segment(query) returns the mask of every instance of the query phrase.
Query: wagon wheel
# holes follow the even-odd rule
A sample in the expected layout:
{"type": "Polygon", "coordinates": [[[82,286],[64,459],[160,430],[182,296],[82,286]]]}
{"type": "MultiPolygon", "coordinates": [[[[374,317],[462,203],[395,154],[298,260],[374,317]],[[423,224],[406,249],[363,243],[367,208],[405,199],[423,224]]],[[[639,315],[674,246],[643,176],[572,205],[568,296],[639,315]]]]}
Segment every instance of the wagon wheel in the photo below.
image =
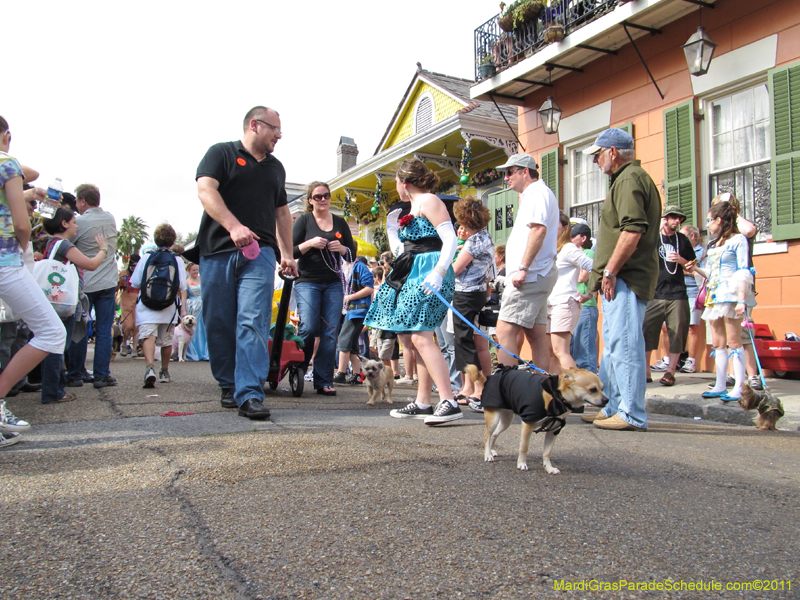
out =
{"type": "Polygon", "coordinates": [[[774,375],[779,378],[785,378],[788,376],[788,372],[784,370],[773,370],[774,375]]]}
{"type": "Polygon", "coordinates": [[[292,393],[294,397],[300,397],[302,394],[304,386],[304,378],[302,374],[300,369],[296,368],[292,368],[289,373],[289,381],[292,393]]]}

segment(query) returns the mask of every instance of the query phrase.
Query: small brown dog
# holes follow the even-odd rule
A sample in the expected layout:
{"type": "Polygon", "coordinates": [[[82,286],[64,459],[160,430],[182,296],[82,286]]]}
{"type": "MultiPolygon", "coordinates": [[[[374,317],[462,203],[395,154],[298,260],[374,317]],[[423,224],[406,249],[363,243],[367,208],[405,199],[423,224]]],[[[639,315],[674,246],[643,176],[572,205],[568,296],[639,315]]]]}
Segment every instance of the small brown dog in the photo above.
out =
{"type": "Polygon", "coordinates": [[[742,386],[742,395],[738,402],[744,411],[757,410],[758,414],[755,420],[756,429],[777,431],[776,424],[779,419],[784,416],[784,410],[782,404],[778,398],[768,392],[755,392],[746,382],[742,386]]]}
{"type": "Polygon", "coordinates": [[[379,393],[382,400],[386,400],[388,404],[393,404],[392,394],[394,383],[394,379],[392,374],[388,372],[384,364],[379,360],[372,360],[364,356],[360,356],[362,363],[362,369],[365,375],[365,380],[368,385],[369,399],[366,404],[373,405],[379,393]]]}
{"type": "MultiPolygon", "coordinates": [[[[599,407],[605,406],[608,400],[603,393],[603,385],[598,376],[586,370],[570,369],[559,376],[547,376],[527,371],[520,371],[513,367],[503,367],[486,380],[481,400],[486,424],[484,440],[484,461],[493,462],[498,453],[493,449],[497,437],[511,425],[515,414],[521,415],[522,424],[517,463],[518,470],[528,470],[527,457],[530,437],[533,432],[546,431],[542,459],[545,470],[550,474],[560,474],[559,470],[552,465],[550,458],[556,436],[566,423],[565,415],[569,412],[580,411],[586,402],[599,407]]],[[[467,367],[467,373],[471,375],[473,371],[467,367]]]]}

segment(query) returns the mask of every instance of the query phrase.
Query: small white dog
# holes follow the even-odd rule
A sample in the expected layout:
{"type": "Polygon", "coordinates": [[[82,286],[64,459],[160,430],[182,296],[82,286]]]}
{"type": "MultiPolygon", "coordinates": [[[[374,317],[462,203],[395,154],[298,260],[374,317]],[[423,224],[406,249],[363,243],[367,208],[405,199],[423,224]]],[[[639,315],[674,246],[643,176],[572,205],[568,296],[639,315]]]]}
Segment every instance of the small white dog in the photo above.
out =
{"type": "Polygon", "coordinates": [[[393,403],[392,394],[394,383],[393,377],[380,360],[371,360],[361,355],[362,367],[368,387],[369,397],[367,404],[374,405],[375,401],[379,394],[383,400],[390,404],[393,403]],[[388,389],[388,399],[387,396],[387,387],[388,389]]]}
{"type": "Polygon", "coordinates": [[[173,333],[172,352],[172,361],[176,360],[180,362],[185,362],[188,346],[193,336],[197,320],[195,316],[187,314],[175,328],[173,333]]]}

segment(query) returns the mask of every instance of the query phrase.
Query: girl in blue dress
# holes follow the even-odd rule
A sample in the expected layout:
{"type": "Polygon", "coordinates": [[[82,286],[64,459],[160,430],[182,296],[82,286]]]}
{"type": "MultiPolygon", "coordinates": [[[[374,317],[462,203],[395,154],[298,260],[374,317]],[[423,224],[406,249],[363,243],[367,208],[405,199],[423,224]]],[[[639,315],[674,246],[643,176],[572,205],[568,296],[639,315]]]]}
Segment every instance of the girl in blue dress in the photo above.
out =
{"type": "Polygon", "coordinates": [[[708,251],[701,268],[696,269],[706,280],[707,294],[702,318],[711,326],[716,370],[716,386],[702,395],[708,398],[718,397],[724,402],[738,401],[742,394],[742,385],[745,375],[745,356],[742,344],[742,321],[748,308],[755,306],[753,287],[753,276],[749,266],[748,240],[738,231],[737,222],[738,210],[728,202],[721,202],[712,206],[708,213],[707,224],[709,233],[716,238],[708,245],[708,251]],[[733,359],[735,383],[730,393],[726,393],[726,377],[729,357],[733,359]]]}
{"type": "Polygon", "coordinates": [[[402,248],[393,264],[393,270],[379,290],[365,320],[365,324],[372,328],[409,334],[415,350],[419,383],[416,399],[404,408],[391,411],[391,417],[423,419],[427,425],[437,425],[462,418],[462,413],[453,397],[448,368],[444,358],[433,338],[433,331],[445,318],[448,308],[425,286],[431,286],[451,303],[453,297],[455,277],[452,266],[457,244],[456,234],[447,209],[442,201],[430,191],[439,183],[439,177],[417,158],[403,161],[397,171],[396,188],[401,200],[411,202],[410,214],[398,220],[399,210],[392,212],[387,219],[387,231],[392,249],[402,248]],[[440,401],[435,410],[431,405],[431,389],[434,382],[439,390],[440,401]]]}

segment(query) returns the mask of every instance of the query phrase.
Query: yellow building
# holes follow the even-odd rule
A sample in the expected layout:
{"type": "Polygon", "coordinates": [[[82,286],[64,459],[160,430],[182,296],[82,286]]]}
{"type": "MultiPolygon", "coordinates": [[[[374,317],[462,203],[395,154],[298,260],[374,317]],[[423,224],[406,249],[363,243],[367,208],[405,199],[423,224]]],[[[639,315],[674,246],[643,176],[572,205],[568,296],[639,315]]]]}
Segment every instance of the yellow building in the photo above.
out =
{"type": "Polygon", "coordinates": [[[355,164],[358,151],[353,140],[343,137],[339,149],[340,173],[329,182],[333,198],[333,206],[341,210],[361,238],[381,248],[383,243],[386,208],[399,200],[395,188],[395,173],[398,165],[407,158],[418,157],[439,174],[442,183],[435,193],[457,196],[473,193],[489,204],[489,195],[502,189],[504,181],[493,167],[505,163],[507,156],[517,152],[517,108],[469,99],[469,87],[475,82],[423,70],[418,63],[418,69],[400,102],[373,156],[359,164],[355,164]],[[462,156],[466,147],[470,154],[467,184],[462,184],[462,156]]]}

